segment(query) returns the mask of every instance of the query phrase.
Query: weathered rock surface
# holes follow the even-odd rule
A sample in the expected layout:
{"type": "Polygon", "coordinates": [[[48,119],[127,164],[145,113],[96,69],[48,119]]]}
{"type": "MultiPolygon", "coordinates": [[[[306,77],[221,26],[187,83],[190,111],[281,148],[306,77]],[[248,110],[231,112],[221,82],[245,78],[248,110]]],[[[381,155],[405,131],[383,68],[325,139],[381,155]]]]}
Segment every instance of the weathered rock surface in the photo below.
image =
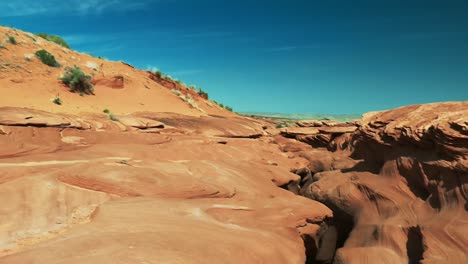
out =
{"type": "Polygon", "coordinates": [[[77,122],[76,120],[70,119],[65,116],[46,112],[44,111],[30,109],[11,107],[0,107],[0,125],[13,126],[26,126],[49,127],[68,127],[72,126],[72,124],[77,122]]]}
{"type": "MultiPolygon", "coordinates": [[[[251,139],[252,135],[263,135],[262,123],[247,118],[196,117],[159,113],[137,113],[126,116],[118,116],[118,121],[112,121],[104,114],[75,115],[67,114],[54,114],[42,111],[13,107],[0,109],[0,199],[3,203],[0,209],[0,263],[292,263],[305,263],[306,254],[301,236],[313,241],[318,240],[320,227],[332,217],[332,211],[321,203],[296,195],[279,187],[299,180],[300,176],[290,172],[291,168],[300,167],[301,159],[291,159],[266,139],[251,139]],[[170,128],[174,133],[165,133],[170,128]]],[[[319,251],[311,248],[313,255],[319,251]]]]}
{"type": "Polygon", "coordinates": [[[339,126],[343,124],[338,122],[333,121],[323,120],[300,120],[302,121],[297,121],[296,124],[297,125],[300,127],[327,127],[339,126]]]}
{"type": "Polygon", "coordinates": [[[338,246],[343,246],[336,252],[335,263],[467,263],[468,233],[468,102],[443,103],[408,106],[389,111],[373,113],[364,116],[363,120],[357,123],[354,131],[340,130],[330,138],[329,126],[314,126],[311,134],[296,133],[282,134],[305,143],[279,137],[275,138],[281,149],[291,156],[299,156],[309,160],[309,164],[299,174],[302,178],[294,188],[301,194],[314,200],[322,202],[334,210],[334,219],[338,224],[338,246]],[[316,143],[320,135],[320,140],[319,149],[316,143]]]}
{"type": "Polygon", "coordinates": [[[298,140],[302,142],[305,142],[314,147],[327,147],[331,141],[340,136],[344,134],[353,132],[357,130],[357,125],[351,124],[343,124],[339,125],[337,124],[332,126],[328,125],[325,125],[321,127],[291,127],[285,128],[280,131],[280,134],[288,138],[293,138],[298,140]]]}
{"type": "Polygon", "coordinates": [[[116,75],[111,78],[105,78],[93,79],[92,82],[93,85],[102,86],[108,87],[114,89],[123,89],[125,86],[124,80],[124,76],[120,75],[116,75]]]}

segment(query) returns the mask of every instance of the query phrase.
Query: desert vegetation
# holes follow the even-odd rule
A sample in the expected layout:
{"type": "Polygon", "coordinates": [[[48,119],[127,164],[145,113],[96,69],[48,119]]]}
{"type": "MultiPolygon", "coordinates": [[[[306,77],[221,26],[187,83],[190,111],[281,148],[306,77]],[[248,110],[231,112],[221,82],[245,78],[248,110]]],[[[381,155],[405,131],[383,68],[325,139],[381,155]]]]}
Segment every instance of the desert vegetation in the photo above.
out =
{"type": "Polygon", "coordinates": [[[58,96],[54,97],[51,101],[55,104],[58,105],[62,105],[62,101],[60,97],[58,96]]]}
{"type": "Polygon", "coordinates": [[[233,108],[228,106],[221,103],[216,102],[218,101],[213,101],[214,103],[223,108],[229,111],[233,112],[233,108]]]}
{"type": "Polygon", "coordinates": [[[118,121],[118,118],[110,112],[110,110],[106,108],[106,109],[103,110],[103,113],[107,115],[109,119],[110,120],[116,122],[114,121],[118,121]]]}
{"type": "Polygon", "coordinates": [[[87,94],[93,94],[94,90],[93,86],[90,81],[91,77],[90,75],[86,75],[79,67],[75,66],[73,67],[69,67],[65,68],[65,72],[63,77],[61,79],[63,83],[69,87],[70,87],[71,91],[74,92],[80,93],[80,95],[87,94]]]}
{"type": "Polygon", "coordinates": [[[8,39],[11,44],[16,45],[17,44],[16,40],[13,36],[9,36],[8,39]]]}
{"type": "Polygon", "coordinates": [[[58,63],[53,55],[47,51],[43,49],[41,50],[36,51],[35,55],[41,60],[41,62],[51,67],[60,67],[60,64],[58,63]]]}
{"type": "Polygon", "coordinates": [[[206,92],[201,88],[203,87],[198,87],[198,91],[197,92],[201,97],[207,99],[207,101],[209,97],[207,92],[206,92]]]}
{"type": "Polygon", "coordinates": [[[200,112],[204,112],[204,110],[200,108],[196,102],[193,98],[189,93],[185,94],[183,94],[180,90],[174,89],[171,90],[172,93],[180,98],[188,104],[193,108],[194,108],[200,111],[200,112]]]}
{"type": "Polygon", "coordinates": [[[113,114],[109,114],[108,117],[110,120],[115,122],[118,121],[118,118],[114,115],[113,114]]]}
{"type": "Polygon", "coordinates": [[[45,33],[37,33],[35,35],[44,39],[55,43],[63,47],[70,49],[70,46],[66,43],[64,39],[59,36],[47,34],[45,33]]]}
{"type": "Polygon", "coordinates": [[[164,75],[160,70],[155,70],[153,73],[155,74],[157,78],[161,79],[165,76],[164,75]]]}
{"type": "Polygon", "coordinates": [[[280,124],[276,124],[275,127],[276,128],[278,129],[287,127],[289,126],[285,123],[278,123],[280,124]]]}
{"type": "MultiPolygon", "coordinates": [[[[207,100],[209,100],[209,95],[200,85],[197,89],[197,86],[192,84],[188,86],[186,84],[179,80],[163,73],[163,72],[159,70],[150,71],[153,75],[153,80],[157,81],[158,80],[163,80],[176,83],[181,86],[196,92],[199,96],[207,100]],[[154,79],[155,76],[157,80],[154,79]]],[[[203,111],[196,103],[190,94],[184,94],[181,90],[177,89],[172,89],[171,92],[175,95],[181,98],[190,105],[194,108],[198,109],[201,111],[203,111]]],[[[215,101],[212,101],[219,106],[233,113],[233,108],[229,106],[221,104],[215,101]]],[[[207,105],[212,106],[210,100],[207,105]]]]}

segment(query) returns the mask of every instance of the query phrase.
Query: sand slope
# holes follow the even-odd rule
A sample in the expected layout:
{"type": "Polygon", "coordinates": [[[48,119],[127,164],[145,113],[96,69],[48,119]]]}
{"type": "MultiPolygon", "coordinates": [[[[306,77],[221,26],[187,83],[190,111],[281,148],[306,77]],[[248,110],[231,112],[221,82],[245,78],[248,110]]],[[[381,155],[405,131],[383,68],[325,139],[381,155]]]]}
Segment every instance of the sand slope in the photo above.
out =
{"type": "Polygon", "coordinates": [[[194,107],[171,92],[171,86],[165,87],[151,79],[148,72],[136,69],[129,65],[122,62],[114,62],[93,57],[89,55],[67,49],[29,33],[10,28],[0,27],[0,42],[4,48],[0,48],[0,105],[32,108],[51,112],[72,113],[90,112],[99,113],[104,109],[108,109],[117,114],[130,113],[138,111],[169,112],[195,116],[211,114],[227,116],[234,115],[212,102],[205,100],[189,89],[180,85],[173,86],[183,94],[190,94],[199,108],[194,107]],[[95,96],[80,96],[75,93],[70,93],[68,88],[58,80],[64,72],[65,67],[75,65],[79,67],[88,74],[93,76],[93,83],[95,83],[95,96]],[[34,56],[35,51],[44,49],[53,54],[62,67],[56,68],[47,66],[34,56]],[[62,99],[63,105],[59,106],[52,103],[51,99],[58,95],[62,99]],[[13,36],[18,44],[14,45],[8,42],[8,36],[13,36]],[[123,88],[122,85],[121,78],[123,78],[123,88]]]}

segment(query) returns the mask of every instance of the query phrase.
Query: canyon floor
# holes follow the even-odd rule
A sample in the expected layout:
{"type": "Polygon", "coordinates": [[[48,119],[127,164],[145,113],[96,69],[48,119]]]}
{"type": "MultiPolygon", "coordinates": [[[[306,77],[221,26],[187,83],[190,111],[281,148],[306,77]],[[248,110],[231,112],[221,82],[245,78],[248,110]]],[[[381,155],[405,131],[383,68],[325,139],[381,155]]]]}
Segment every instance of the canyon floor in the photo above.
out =
{"type": "Polygon", "coordinates": [[[15,36],[18,44],[0,48],[0,198],[3,202],[0,212],[0,263],[338,263],[468,263],[468,102],[450,102],[408,106],[392,110],[365,114],[361,120],[344,123],[329,121],[298,121],[280,129],[272,120],[238,116],[177,82],[160,79],[152,73],[136,69],[127,64],[99,59],[67,49],[15,29],[0,27],[1,36],[15,36]],[[72,92],[57,79],[66,66],[78,65],[93,76],[95,95],[83,96],[72,92]],[[50,68],[29,55],[38,49],[46,49],[57,57],[63,68],[50,68]],[[60,106],[50,101],[58,94],[63,101],[60,106]],[[102,110],[110,109],[114,118],[102,110]]]}

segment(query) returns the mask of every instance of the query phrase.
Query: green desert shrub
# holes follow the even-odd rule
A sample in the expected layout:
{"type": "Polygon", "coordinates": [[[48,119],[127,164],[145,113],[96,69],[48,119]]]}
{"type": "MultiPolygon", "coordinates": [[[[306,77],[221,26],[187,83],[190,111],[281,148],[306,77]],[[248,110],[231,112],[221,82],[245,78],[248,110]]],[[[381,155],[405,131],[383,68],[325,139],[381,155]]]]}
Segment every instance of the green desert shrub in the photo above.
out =
{"type": "Polygon", "coordinates": [[[60,67],[60,65],[52,54],[45,50],[40,50],[35,53],[36,57],[37,57],[45,64],[52,67],[60,67]]]}
{"type": "Polygon", "coordinates": [[[290,120],[292,121],[283,121],[279,123],[277,123],[275,127],[279,129],[280,128],[286,128],[292,126],[294,123],[294,121],[290,120]]]}
{"type": "Polygon", "coordinates": [[[62,101],[60,97],[56,96],[58,97],[54,97],[52,100],[53,103],[58,105],[62,105],[62,101]]]}
{"type": "Polygon", "coordinates": [[[111,121],[118,121],[118,118],[112,114],[109,114],[108,116],[111,121]]]}
{"type": "Polygon", "coordinates": [[[154,73],[158,79],[160,79],[164,78],[164,74],[159,70],[156,70],[152,73],[154,73]]]}
{"type": "Polygon", "coordinates": [[[70,46],[66,43],[64,39],[59,36],[46,34],[47,33],[37,33],[39,34],[35,34],[35,35],[40,37],[49,41],[51,41],[63,47],[70,49],[70,46]]]}
{"type": "Polygon", "coordinates": [[[109,120],[114,121],[118,121],[118,118],[114,115],[111,113],[109,109],[104,109],[103,112],[104,113],[108,116],[109,120]]]}
{"type": "Polygon", "coordinates": [[[208,94],[207,92],[203,91],[204,90],[200,87],[199,86],[197,93],[203,98],[208,100],[209,99],[208,94]]]}
{"type": "Polygon", "coordinates": [[[85,74],[79,67],[75,66],[73,67],[69,67],[65,68],[65,73],[63,77],[61,79],[63,83],[70,87],[71,91],[73,92],[77,92],[81,94],[94,94],[93,91],[94,90],[93,86],[90,81],[91,80],[91,76],[85,74]]]}
{"type": "Polygon", "coordinates": [[[16,40],[13,36],[9,36],[8,38],[10,43],[14,45],[18,44],[17,43],[16,40]]]}

